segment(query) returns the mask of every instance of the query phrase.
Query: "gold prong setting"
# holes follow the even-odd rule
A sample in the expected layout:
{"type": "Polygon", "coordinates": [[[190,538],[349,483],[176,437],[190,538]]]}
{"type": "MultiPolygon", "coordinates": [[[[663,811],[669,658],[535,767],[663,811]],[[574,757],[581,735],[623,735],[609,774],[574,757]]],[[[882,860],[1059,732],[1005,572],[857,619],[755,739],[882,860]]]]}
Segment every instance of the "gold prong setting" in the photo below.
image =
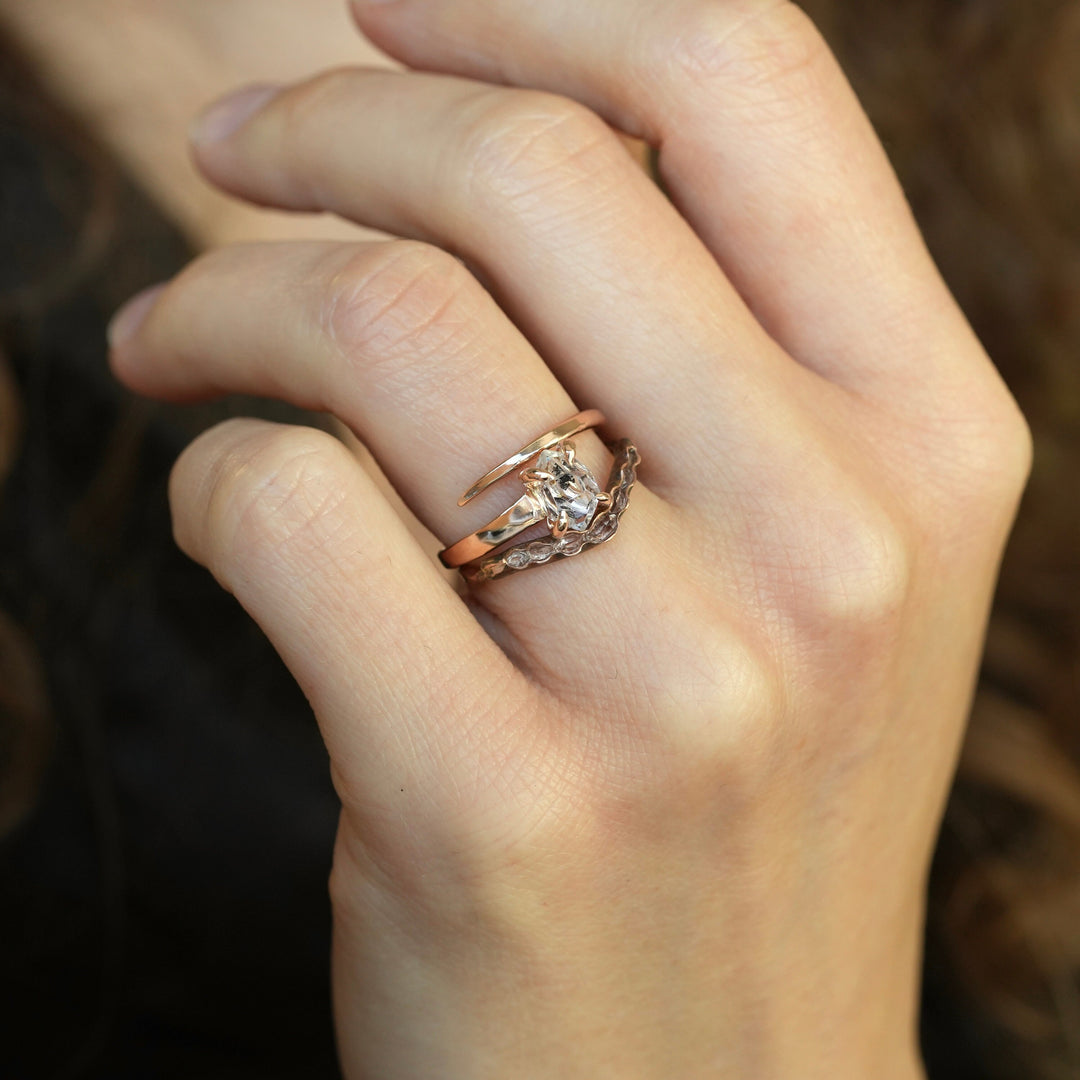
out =
{"type": "Polygon", "coordinates": [[[605,444],[616,456],[606,492],[601,488],[591,470],[579,459],[571,436],[604,422],[599,410],[585,410],[545,432],[484,475],[457,500],[462,506],[497,480],[516,471],[523,489],[517,501],[481,528],[442,549],[437,555],[445,567],[458,568],[470,581],[487,580],[559,558],[570,557],[610,539],[619,525],[640,456],[628,440],[605,444]],[[510,547],[503,547],[512,538],[542,521],[550,530],[550,535],[510,547]],[[491,554],[502,549],[502,555],[491,554]]]}
{"type": "Polygon", "coordinates": [[[575,445],[571,442],[565,442],[541,451],[535,464],[522,470],[519,475],[526,489],[537,505],[556,539],[562,539],[570,531],[582,533],[588,530],[598,510],[611,499],[600,487],[591,471],[577,458],[575,445]]]}
{"type": "Polygon", "coordinates": [[[588,530],[584,533],[572,532],[560,538],[555,535],[514,545],[497,553],[461,566],[461,571],[468,581],[475,584],[493,580],[553,561],[572,557],[610,540],[618,530],[621,518],[628,505],[630,492],[635,484],[637,469],[641,459],[639,451],[627,438],[611,446],[614,455],[603,512],[597,514],[588,530]]]}

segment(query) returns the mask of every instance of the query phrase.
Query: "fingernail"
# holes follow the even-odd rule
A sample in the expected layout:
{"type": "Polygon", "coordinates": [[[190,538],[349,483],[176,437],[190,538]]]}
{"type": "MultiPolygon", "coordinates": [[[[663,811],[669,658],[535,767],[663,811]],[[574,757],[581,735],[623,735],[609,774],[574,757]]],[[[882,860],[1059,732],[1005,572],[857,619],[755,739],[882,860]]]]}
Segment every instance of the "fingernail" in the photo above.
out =
{"type": "Polygon", "coordinates": [[[222,140],[230,135],[281,90],[281,86],[274,84],[258,84],[243,88],[215,102],[194,119],[189,130],[189,138],[193,143],[204,144],[222,140]]]}
{"type": "Polygon", "coordinates": [[[166,283],[161,283],[142,290],[122,305],[113,316],[108,325],[106,335],[109,346],[114,350],[132,338],[143,322],[166,283]]]}

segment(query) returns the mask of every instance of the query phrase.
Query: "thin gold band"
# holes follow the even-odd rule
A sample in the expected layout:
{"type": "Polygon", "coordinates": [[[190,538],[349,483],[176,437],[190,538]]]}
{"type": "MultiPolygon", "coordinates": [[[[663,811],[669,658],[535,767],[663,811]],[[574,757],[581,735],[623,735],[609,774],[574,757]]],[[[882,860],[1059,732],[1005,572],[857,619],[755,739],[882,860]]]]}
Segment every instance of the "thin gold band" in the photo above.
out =
{"type": "Polygon", "coordinates": [[[582,411],[541,435],[491,470],[467,490],[458,500],[458,505],[463,506],[485,489],[544,450],[585,430],[602,425],[606,421],[602,411],[591,409],[582,411]]]}

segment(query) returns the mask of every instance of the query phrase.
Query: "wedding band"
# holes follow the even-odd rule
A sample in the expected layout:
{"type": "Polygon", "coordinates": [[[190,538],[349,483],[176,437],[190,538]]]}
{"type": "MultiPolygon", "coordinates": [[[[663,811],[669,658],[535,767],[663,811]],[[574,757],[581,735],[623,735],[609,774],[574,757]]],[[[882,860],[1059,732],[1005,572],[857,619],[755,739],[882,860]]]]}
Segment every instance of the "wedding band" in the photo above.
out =
{"type": "Polygon", "coordinates": [[[460,568],[471,580],[485,580],[579,552],[613,536],[636,474],[639,455],[627,439],[610,448],[616,455],[607,492],[601,489],[591,471],[577,458],[570,436],[604,422],[600,411],[586,409],[534,439],[482,477],[459,498],[460,506],[523,464],[519,476],[526,490],[510,507],[480,529],[443,549],[438,555],[444,566],[460,568]],[[546,520],[552,535],[504,552],[503,557],[491,556],[492,551],[534,524],[546,520]]]}

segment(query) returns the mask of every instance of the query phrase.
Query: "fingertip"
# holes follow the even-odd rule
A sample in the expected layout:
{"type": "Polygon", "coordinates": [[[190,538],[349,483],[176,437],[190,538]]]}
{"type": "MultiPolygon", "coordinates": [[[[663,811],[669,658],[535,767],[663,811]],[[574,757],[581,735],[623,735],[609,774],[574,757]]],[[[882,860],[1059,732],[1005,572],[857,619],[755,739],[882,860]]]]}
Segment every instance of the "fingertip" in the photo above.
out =
{"type": "Polygon", "coordinates": [[[138,335],[168,282],[163,282],[147,288],[134,295],[115,312],[106,327],[107,359],[109,368],[115,378],[128,389],[137,393],[145,392],[137,367],[137,355],[139,350],[135,344],[138,335]]]}
{"type": "Polygon", "coordinates": [[[147,325],[170,281],[149,287],[137,294],[117,310],[106,330],[108,366],[113,376],[130,391],[141,396],[180,403],[189,403],[213,399],[223,392],[208,381],[190,378],[191,372],[171,364],[160,363],[160,346],[149,345],[147,325]]]}
{"type": "Polygon", "coordinates": [[[188,136],[193,147],[200,147],[227,140],[284,88],[279,84],[258,83],[243,87],[213,102],[193,119],[189,127],[188,136]]]}
{"type": "Polygon", "coordinates": [[[158,308],[162,295],[172,283],[171,279],[149,287],[137,293],[117,309],[106,328],[107,362],[113,377],[131,392],[145,397],[182,403],[191,403],[213,399],[225,392],[209,379],[200,375],[197,365],[176,363],[175,352],[158,341],[158,327],[148,327],[152,315],[158,308]]]}
{"type": "MultiPolygon", "coordinates": [[[[278,426],[262,420],[248,417],[232,417],[201,432],[179,454],[170,471],[167,492],[172,522],[174,542],[192,560],[208,567],[210,562],[205,547],[206,506],[210,502],[212,490],[237,460],[239,450],[248,443],[278,426]]],[[[218,580],[229,588],[219,575],[218,580]]]]}
{"type": "Polygon", "coordinates": [[[106,329],[106,338],[111,355],[115,357],[134,337],[146,319],[168,282],[161,282],[144,289],[137,293],[122,305],[111,318],[106,329]]]}

